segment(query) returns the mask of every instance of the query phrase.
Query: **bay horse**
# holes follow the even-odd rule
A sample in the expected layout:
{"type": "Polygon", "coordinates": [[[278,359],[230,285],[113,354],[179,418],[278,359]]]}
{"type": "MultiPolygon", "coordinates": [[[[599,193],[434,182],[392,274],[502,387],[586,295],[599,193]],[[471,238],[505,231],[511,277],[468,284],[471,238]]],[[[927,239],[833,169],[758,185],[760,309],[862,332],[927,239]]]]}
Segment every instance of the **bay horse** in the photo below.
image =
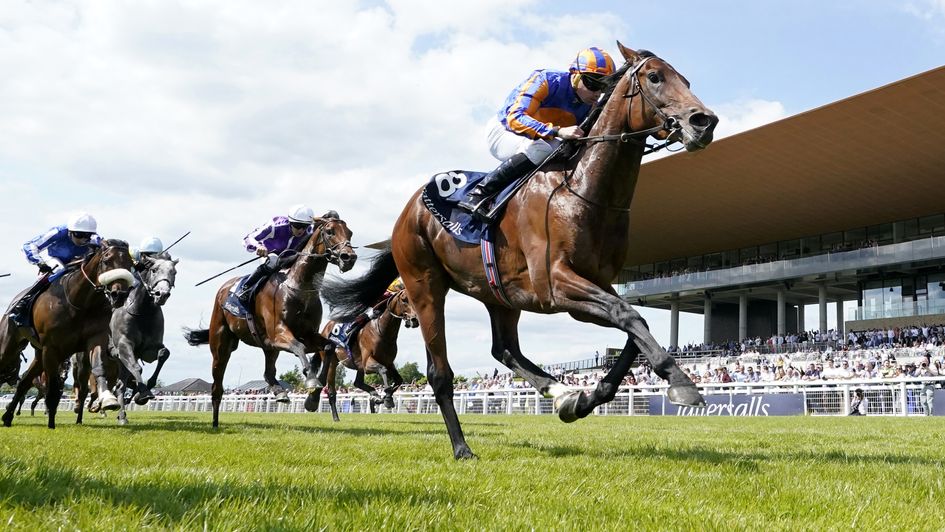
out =
{"type": "MultiPolygon", "coordinates": [[[[14,415],[13,408],[31,387],[33,379],[50,367],[54,371],[46,371],[48,391],[45,397],[49,428],[55,428],[55,418],[63,387],[63,380],[57,370],[75,352],[99,353],[108,347],[109,322],[112,311],[123,304],[134,281],[130,270],[132,262],[127,243],[120,240],[104,240],[100,247],[88,253],[77,267],[61,276],[37,297],[31,311],[36,337],[31,339],[29,331],[16,327],[5,314],[0,321],[0,368],[16,367],[19,363],[19,354],[29,340],[34,346],[35,354],[27,370],[19,380],[14,398],[2,416],[4,426],[11,426],[14,415]]],[[[76,423],[83,422],[80,414],[76,423]]]]}
{"type": "Polygon", "coordinates": [[[624,265],[627,254],[631,202],[648,136],[682,143],[689,152],[704,148],[711,142],[718,119],[689,89],[689,82],[668,63],[649,52],[632,50],[616,43],[626,62],[608,80],[601,99],[599,116],[582,142],[564,144],[578,149],[569,160],[550,160],[534,174],[506,205],[504,216],[495,227],[495,257],[508,304],[495,295],[484,272],[480,246],[460,243],[429,213],[418,190],[411,198],[394,226],[390,246],[365,276],[348,285],[366,301],[374,300],[393,277],[401,276],[419,320],[428,358],[428,379],[445,422],[456,460],[475,457],[465,440],[453,403],[453,372],[448,362],[444,320],[444,302],[450,288],[483,302],[489,313],[492,331],[491,355],[548,397],[552,397],[560,419],[568,423],[589,415],[596,406],[611,401],[635,357],[642,352],[660,377],[669,381],[668,399],[677,404],[700,405],[705,403],[697,388],[653,337],[640,314],[616,294],[611,284],[624,265]],[[522,311],[545,313],[566,312],[579,321],[620,329],[629,335],[621,355],[593,392],[571,390],[521,354],[517,326],[522,311]]]}
{"type": "Polygon", "coordinates": [[[209,329],[186,330],[184,335],[190,345],[209,343],[212,355],[212,385],[213,427],[219,427],[219,407],[223,393],[223,378],[229,358],[240,342],[261,348],[265,355],[265,379],[278,402],[289,402],[288,393],[276,380],[276,360],[281,351],[293,353],[300,359],[306,379],[305,385],[311,394],[320,392],[328,368],[323,366],[317,374],[306,354],[319,352],[332,343],[317,332],[323,312],[319,292],[327,265],[332,262],[343,272],[350,270],[357,258],[350,241],[352,233],[335,212],[331,211],[322,217],[314,218],[314,231],[293,264],[285,273],[279,271],[266,280],[255,297],[252,310],[262,343],[255,338],[244,318],[237,317],[224,309],[224,305],[232,288],[241,278],[234,278],[225,282],[216,293],[209,329]]]}
{"type": "Polygon", "coordinates": [[[100,400],[89,405],[89,412],[113,409],[118,409],[118,424],[127,424],[124,393],[128,386],[134,386],[133,402],[142,406],[154,397],[151,390],[156,384],[159,375],[170,354],[164,343],[164,323],[163,306],[168,300],[175,285],[178,260],[165,253],[142,257],[135,266],[140,281],[132,288],[124,305],[112,313],[110,324],[109,350],[99,356],[77,355],[75,385],[89,387],[93,396],[100,400]],[[139,359],[150,363],[157,362],[157,366],[149,379],[145,381],[139,359]],[[99,390],[111,390],[115,396],[113,400],[111,394],[100,394],[99,390]]]}
{"type": "MultiPolygon", "coordinates": [[[[372,395],[369,404],[371,412],[375,412],[376,405],[382,403],[388,408],[394,408],[393,394],[404,382],[394,363],[398,351],[397,340],[402,325],[407,328],[418,327],[419,323],[411,305],[406,290],[401,289],[379,303],[383,310],[357,333],[357,338],[349,344],[352,354],[350,358],[345,348],[334,344],[321,352],[322,364],[328,367],[326,384],[332,417],[334,421],[339,421],[336,405],[336,371],[339,363],[350,369],[357,370],[354,386],[372,395]],[[384,389],[384,397],[380,396],[375,388],[364,381],[364,375],[370,373],[377,374],[381,378],[384,389]]],[[[328,280],[323,287],[322,293],[326,300],[333,299],[329,294],[342,286],[328,280]]],[[[339,323],[329,319],[320,333],[327,338],[339,323]]],[[[308,408],[313,411],[317,409],[317,399],[313,407],[308,408]]]]}

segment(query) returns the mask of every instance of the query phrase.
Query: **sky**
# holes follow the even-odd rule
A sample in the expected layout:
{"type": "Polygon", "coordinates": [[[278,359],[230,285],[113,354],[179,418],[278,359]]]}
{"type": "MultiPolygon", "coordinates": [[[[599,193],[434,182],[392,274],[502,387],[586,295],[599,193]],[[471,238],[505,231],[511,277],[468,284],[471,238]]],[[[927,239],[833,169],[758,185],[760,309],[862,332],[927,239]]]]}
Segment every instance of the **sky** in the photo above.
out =
{"type": "MultiPolygon", "coordinates": [[[[655,52],[691,80],[693,92],[720,116],[716,139],[744,131],[941,66],[945,61],[945,0],[863,1],[680,2],[483,0],[471,2],[170,1],[63,1],[5,2],[0,17],[0,199],[0,274],[0,305],[4,306],[35,277],[21,250],[23,243],[81,210],[95,215],[102,236],[137,242],[153,234],[168,243],[191,231],[172,253],[179,259],[177,285],[165,309],[170,360],[161,375],[165,384],[189,377],[210,378],[210,349],[185,345],[179,328],[207,326],[217,283],[193,284],[249,258],[240,241],[250,230],[301,201],[320,213],[336,209],[354,232],[355,246],[386,239],[408,198],[436,172],[451,169],[491,170],[497,163],[488,153],[483,126],[515,85],[536,68],[565,69],[580,49],[594,45],[617,54],[615,42],[655,52]]],[[[623,333],[573,321],[570,317],[524,314],[520,325],[522,350],[539,364],[579,360],[624,344],[623,333]]],[[[450,362],[457,373],[492,372],[489,321],[481,303],[454,293],[448,298],[446,323],[450,362]]],[[[262,351],[243,345],[232,356],[224,383],[228,386],[263,377],[262,351]]],[[[426,362],[418,330],[401,331],[399,362],[426,362]]],[[[669,344],[669,313],[641,308],[658,342],[669,344]]],[[[682,315],[679,343],[702,342],[702,315],[682,315]]],[[[298,360],[283,353],[278,372],[290,370],[298,360]]],[[[806,312],[807,329],[817,328],[816,307],[806,312]]],[[[358,276],[364,264],[344,276],[358,276]]]]}

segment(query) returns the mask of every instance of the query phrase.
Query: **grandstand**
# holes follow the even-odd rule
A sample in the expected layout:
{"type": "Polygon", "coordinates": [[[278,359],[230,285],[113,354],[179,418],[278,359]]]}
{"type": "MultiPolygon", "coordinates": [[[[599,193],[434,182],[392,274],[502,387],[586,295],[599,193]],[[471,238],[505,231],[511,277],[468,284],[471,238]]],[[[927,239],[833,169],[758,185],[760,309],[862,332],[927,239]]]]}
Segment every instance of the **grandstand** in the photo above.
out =
{"type": "Polygon", "coordinates": [[[945,66],[756,129],[716,141],[709,151],[679,154],[644,164],[631,210],[630,250],[625,268],[618,280],[618,292],[632,304],[671,310],[670,348],[678,348],[679,312],[703,313],[705,344],[722,344],[735,339],[783,337],[804,331],[805,305],[817,305],[820,333],[828,331],[827,304],[836,304],[838,337],[842,340],[847,332],[945,322],[945,209],[936,191],[945,176],[945,133],[934,118],[945,114],[945,66]],[[856,315],[844,316],[843,302],[857,301],[856,315]]]}

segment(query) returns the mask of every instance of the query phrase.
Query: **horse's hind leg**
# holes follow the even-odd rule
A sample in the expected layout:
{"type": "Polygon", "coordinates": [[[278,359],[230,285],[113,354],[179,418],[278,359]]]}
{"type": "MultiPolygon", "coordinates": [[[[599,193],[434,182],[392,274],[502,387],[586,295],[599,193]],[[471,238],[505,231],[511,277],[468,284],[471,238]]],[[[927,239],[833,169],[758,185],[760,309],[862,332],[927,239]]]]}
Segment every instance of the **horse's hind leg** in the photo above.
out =
{"type": "Polygon", "coordinates": [[[491,353],[494,358],[510,369],[518,376],[523,378],[542,394],[554,394],[564,392],[567,388],[523,355],[520,348],[517,328],[521,311],[493,305],[486,305],[490,317],[493,343],[491,353]]]}
{"type": "Polygon", "coordinates": [[[239,340],[227,327],[218,302],[216,304],[211,318],[210,335],[210,347],[212,355],[212,371],[213,381],[211,390],[212,410],[212,426],[216,429],[219,425],[219,410],[224,390],[223,381],[227,365],[231,355],[232,351],[236,349],[239,340]]]}
{"type": "Polygon", "coordinates": [[[74,411],[77,415],[76,424],[82,424],[85,407],[85,403],[90,391],[90,386],[89,384],[91,373],[90,361],[87,353],[77,353],[73,358],[73,375],[76,401],[75,399],[74,411]]]}
{"type": "MultiPolygon", "coordinates": [[[[433,390],[436,402],[446,425],[456,459],[475,458],[465,439],[453,402],[453,381],[454,375],[447,359],[447,349],[445,337],[444,311],[447,289],[444,272],[439,264],[422,264],[425,260],[416,261],[398,258],[395,245],[395,257],[410,298],[418,317],[425,344],[428,364],[427,373],[428,380],[433,390]]],[[[433,252],[421,250],[415,253],[424,254],[433,252]]]]}
{"type": "Polygon", "coordinates": [[[105,359],[107,347],[97,345],[89,350],[88,354],[91,365],[91,372],[95,379],[97,384],[98,397],[101,411],[116,410],[119,408],[118,400],[111,391],[108,385],[108,363],[105,359]]]}
{"type": "Polygon", "coordinates": [[[353,382],[354,386],[369,394],[370,397],[368,402],[370,413],[376,413],[376,404],[382,402],[382,400],[374,387],[367,384],[364,380],[365,373],[364,370],[357,370],[356,376],[353,382]]]}
{"type": "Polygon", "coordinates": [[[61,376],[58,370],[64,357],[60,356],[58,352],[54,351],[47,346],[43,348],[42,356],[43,362],[43,366],[51,369],[46,372],[47,382],[47,390],[45,400],[47,411],[48,421],[47,426],[51,429],[55,429],[55,419],[62,394],[63,388],[63,384],[61,376]]]}
{"type": "Polygon", "coordinates": [[[386,375],[390,377],[390,383],[389,385],[386,378],[384,382],[385,390],[384,403],[385,407],[392,410],[395,406],[393,395],[396,391],[403,383],[403,379],[392,362],[390,365],[385,367],[386,371],[386,375]]]}
{"type": "Polygon", "coordinates": [[[13,398],[6,408],[6,410],[2,417],[3,426],[10,427],[14,418],[14,411],[17,405],[25,396],[28,391],[32,386],[33,379],[39,376],[43,370],[43,365],[38,353],[32,359],[28,368],[19,381],[13,398]]]}
{"type": "Polygon", "coordinates": [[[118,378],[115,387],[115,394],[118,399],[119,407],[117,418],[117,423],[120,425],[125,425],[128,423],[127,419],[125,398],[126,386],[126,376],[123,375],[118,378]]]}

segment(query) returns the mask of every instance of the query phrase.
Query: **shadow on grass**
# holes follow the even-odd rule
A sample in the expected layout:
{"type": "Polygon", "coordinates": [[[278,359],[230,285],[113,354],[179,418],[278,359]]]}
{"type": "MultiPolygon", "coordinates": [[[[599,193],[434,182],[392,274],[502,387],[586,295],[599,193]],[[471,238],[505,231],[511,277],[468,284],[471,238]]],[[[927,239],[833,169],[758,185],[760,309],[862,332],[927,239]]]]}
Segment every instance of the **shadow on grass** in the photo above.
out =
{"type": "Polygon", "coordinates": [[[83,499],[107,501],[116,506],[126,505],[148,510],[153,514],[166,516],[171,525],[178,524],[197,507],[212,503],[216,505],[251,503],[261,505],[283,506],[286,501],[305,501],[306,505],[323,506],[327,504],[358,509],[366,504],[395,505],[428,509],[432,505],[448,508],[460,502],[443,494],[411,488],[389,487],[360,487],[351,483],[295,486],[277,478],[267,482],[248,480],[246,485],[234,484],[232,480],[218,481],[201,477],[181,482],[163,481],[156,483],[151,479],[119,477],[114,484],[110,477],[102,478],[91,477],[78,470],[60,465],[29,464],[21,460],[0,458],[0,464],[7,473],[0,480],[0,489],[4,502],[33,511],[48,511],[60,504],[70,505],[80,503],[83,499]]]}
{"type": "Polygon", "coordinates": [[[910,465],[938,467],[942,461],[935,459],[928,459],[912,456],[897,456],[831,451],[818,453],[807,451],[766,452],[766,451],[729,452],[701,447],[671,448],[648,446],[637,448],[592,448],[568,445],[542,445],[523,441],[504,445],[514,449],[528,448],[551,457],[563,457],[582,456],[605,459],[663,459],[683,462],[692,461],[720,465],[724,464],[735,465],[748,471],[757,471],[761,462],[766,464],[778,461],[793,462],[797,463],[810,461],[841,464],[859,463],[874,464],[910,465]]]}

